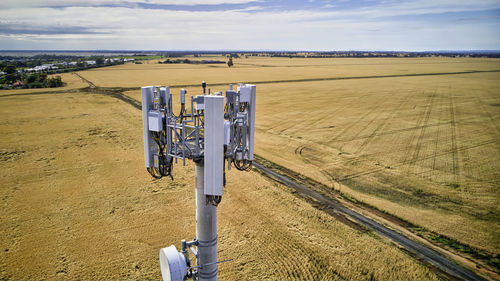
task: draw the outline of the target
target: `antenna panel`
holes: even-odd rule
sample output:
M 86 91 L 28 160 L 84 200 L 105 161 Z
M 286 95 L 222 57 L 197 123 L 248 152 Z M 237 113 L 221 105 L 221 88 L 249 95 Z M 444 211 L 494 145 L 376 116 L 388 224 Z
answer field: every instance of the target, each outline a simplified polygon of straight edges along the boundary
M 162 102 L 162 104 L 167 104 L 169 103 L 170 93 L 170 89 L 167 85 L 167 87 L 161 87 L 160 90 L 160 95 Z
M 248 114 L 249 137 L 249 145 L 248 143 L 249 151 L 249 160 L 252 161 L 254 160 L 254 147 L 255 125 L 255 119 L 256 97 L 256 86 L 254 85 L 247 84 L 245 85 L 251 89 L 250 94 L 250 98 Z
M 149 131 L 149 120 L 148 116 L 149 110 L 153 101 L 154 90 L 154 86 L 141 87 L 142 104 L 143 124 L 144 151 L 145 159 L 145 167 L 150 169 L 153 165 L 153 156 L 156 152 L 156 147 Z
M 224 145 L 229 145 L 231 134 L 231 123 L 228 121 L 224 121 Z
M 204 96 L 204 103 L 205 108 L 204 112 L 205 116 L 204 141 L 204 194 L 209 195 L 222 196 L 223 178 L 224 152 L 223 150 L 224 138 L 224 112 L 223 108 L 224 102 L 224 97 L 220 96 Z

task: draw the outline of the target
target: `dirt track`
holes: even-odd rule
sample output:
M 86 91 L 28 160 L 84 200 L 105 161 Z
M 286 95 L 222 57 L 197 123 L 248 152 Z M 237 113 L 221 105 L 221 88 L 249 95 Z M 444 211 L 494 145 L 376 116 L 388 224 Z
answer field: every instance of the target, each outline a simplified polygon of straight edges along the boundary
M 403 235 L 380 224 L 371 219 L 364 216 L 344 206 L 338 201 L 325 196 L 317 192 L 306 186 L 296 182 L 284 175 L 278 173 L 258 163 L 254 163 L 254 167 L 277 181 L 290 187 L 296 190 L 301 197 L 310 198 L 316 200 L 327 208 L 329 212 L 340 213 L 347 216 L 351 219 L 364 226 L 391 240 L 398 245 L 402 247 L 415 257 L 433 265 L 446 274 L 458 279 L 467 280 L 485 280 L 485 279 L 470 271 L 464 268 L 428 247 L 424 245 L 414 242 Z

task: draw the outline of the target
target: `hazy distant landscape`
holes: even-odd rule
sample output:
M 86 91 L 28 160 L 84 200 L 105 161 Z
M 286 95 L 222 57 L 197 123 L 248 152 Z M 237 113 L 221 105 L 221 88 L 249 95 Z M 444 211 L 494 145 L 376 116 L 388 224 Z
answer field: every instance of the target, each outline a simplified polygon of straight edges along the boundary
M 495 58 L 500 57 L 500 51 L 445 51 L 423 52 L 352 51 L 318 52 L 303 51 L 299 52 L 276 52 L 272 51 L 258 52 L 229 51 L 225 52 L 215 51 L 210 52 L 188 51 L 51 51 L 33 50 L 31 51 L 0 51 L 0 90 L 36 88 L 52 88 L 65 86 L 59 76 L 48 77 L 46 75 L 70 72 L 128 63 L 140 64 L 144 61 L 158 59 L 157 63 L 188 64 L 192 63 L 203 64 L 226 64 L 230 67 L 233 66 L 232 58 L 267 57 L 280 57 L 293 59 L 302 58 L 392 58 L 439 57 L 450 57 L 457 58 L 462 57 Z M 189 59 L 189 57 L 197 58 L 202 57 L 206 59 Z

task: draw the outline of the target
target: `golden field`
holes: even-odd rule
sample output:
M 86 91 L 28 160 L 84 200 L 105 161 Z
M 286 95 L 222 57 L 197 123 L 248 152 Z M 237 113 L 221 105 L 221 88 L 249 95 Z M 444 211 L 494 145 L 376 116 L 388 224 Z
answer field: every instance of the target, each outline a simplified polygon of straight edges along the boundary
M 442 58 L 291 59 L 287 58 L 250 58 L 235 60 L 236 68 L 184 65 L 156 65 L 157 70 L 144 76 L 138 74 L 127 81 L 127 85 L 166 84 L 162 81 L 172 81 L 166 85 L 195 84 L 200 81 L 190 77 L 214 76 L 214 83 L 258 82 L 256 152 L 262 157 L 319 181 L 356 199 L 388 212 L 410 222 L 494 255 L 500 253 L 500 169 L 500 72 L 480 72 L 485 71 L 500 70 L 500 59 Z M 95 71 L 81 73 L 90 80 L 99 79 Z M 102 86 L 118 86 L 115 79 L 108 78 Z M 474 72 L 478 73 L 439 75 L 421 75 L 435 73 Z M 128 91 L 129 96 L 140 100 L 140 91 Z M 188 93 L 200 94 L 200 87 L 188 87 Z M 289 82 L 294 79 L 310 79 L 319 81 Z M 340 77 L 361 77 L 366 78 L 333 80 Z M 400 77 L 367 78 L 365 77 L 400 75 Z M 101 69 L 110 77 L 116 71 Z M 180 76 L 178 67 L 188 71 Z M 225 86 L 215 86 L 214 90 L 224 90 Z
M 260 156 L 321 182 L 350 196 L 416 224 L 494 254 L 500 253 L 499 231 L 499 106 L 500 72 L 291 82 L 298 79 L 333 79 L 341 77 L 379 76 L 500 70 L 500 60 L 456 58 L 374 59 L 317 59 L 249 58 L 235 60 L 235 67 L 203 65 L 130 64 L 78 72 L 98 87 L 130 88 L 151 85 L 195 85 L 205 80 L 210 83 L 257 82 L 256 152 Z M 159 248 L 194 237 L 195 231 L 194 186 L 194 165 L 174 167 L 174 179 L 152 180 L 143 167 L 142 116 L 138 109 L 111 96 L 76 89 L 86 86 L 77 75 L 67 74 L 62 79 L 69 84 L 60 93 L 38 90 L 0 91 L 1 198 L 0 279 L 158 279 L 160 275 L 157 257 Z M 253 172 L 244 173 L 231 169 L 219 211 L 219 259 L 235 259 L 220 265 L 220 280 L 335 280 L 346 279 L 409 280 L 438 279 L 435 274 L 390 243 L 372 234 L 352 229 L 295 196 L 289 189 Z M 141 100 L 138 88 L 124 93 L 132 99 Z M 199 94 L 202 87 L 188 87 L 188 94 Z M 211 90 L 224 90 L 226 86 L 215 86 Z
M 322 59 L 276 58 L 252 57 L 246 59 L 234 59 L 235 66 L 228 68 L 226 64 L 204 65 L 182 64 L 128 64 L 104 68 L 100 68 L 78 72 L 97 86 L 106 87 L 141 87 L 147 85 L 171 85 L 169 86 L 200 84 L 203 79 L 209 84 L 291 80 L 302 79 L 325 79 L 335 77 L 349 77 L 391 75 L 408 75 L 420 73 L 441 73 L 476 70 L 485 71 L 498 70 L 499 60 L 486 59 L 450 58 L 367 58 L 363 59 L 355 58 Z M 223 56 L 218 60 L 226 60 Z
M 498 93 L 500 86 L 497 73 L 468 74 L 470 75 L 376 79 L 267 85 L 260 88 L 274 94 L 287 87 L 283 101 L 279 95 L 261 95 L 259 129 L 257 151 L 263 157 L 327 184 L 359 200 L 411 222 L 469 245 L 495 253 L 500 253 L 500 193 L 498 189 L 500 180 L 500 141 L 498 128 L 500 124 Z M 279 111 L 271 104 L 279 104 Z M 301 110 L 312 107 L 313 111 Z M 283 122 L 274 122 L 281 117 Z
M 191 239 L 195 233 L 194 165 L 175 166 L 175 182 L 168 179 L 152 180 L 143 167 L 142 124 L 140 111 L 112 97 L 84 92 L 56 94 L 23 94 L 1 97 L 1 149 L 0 195 L 2 199 L 0 223 L 0 279 L 156 279 L 160 277 L 158 258 L 158 249 L 173 243 L 179 247 L 180 239 Z M 234 169 L 229 172 L 225 194 L 219 208 L 219 255 L 220 259 L 233 258 L 233 262 L 220 265 L 220 280 L 278 280 L 297 279 L 318 280 L 371 279 L 436 279 L 436 275 L 391 244 L 372 235 L 352 229 L 293 195 L 290 190 L 267 179 L 255 172 L 238 172 Z

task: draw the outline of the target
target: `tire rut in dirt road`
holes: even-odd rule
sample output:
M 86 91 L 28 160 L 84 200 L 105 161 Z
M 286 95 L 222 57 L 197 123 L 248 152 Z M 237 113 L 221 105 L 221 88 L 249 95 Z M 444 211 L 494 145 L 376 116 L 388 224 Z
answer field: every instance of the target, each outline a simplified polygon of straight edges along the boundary
M 87 83 L 88 85 L 89 83 L 89 87 L 92 88 L 96 88 L 96 87 L 93 83 L 82 76 L 78 73 L 76 72 L 71 73 L 78 77 L 83 81 Z

